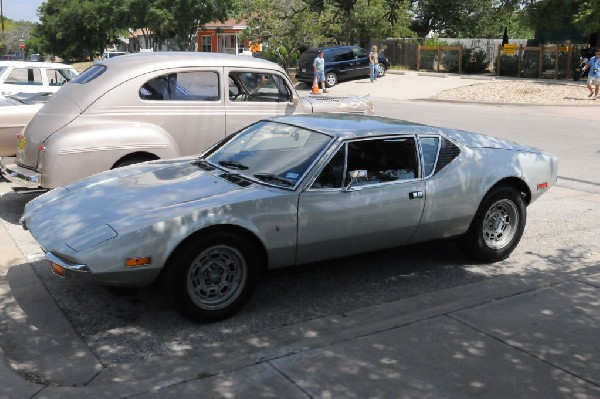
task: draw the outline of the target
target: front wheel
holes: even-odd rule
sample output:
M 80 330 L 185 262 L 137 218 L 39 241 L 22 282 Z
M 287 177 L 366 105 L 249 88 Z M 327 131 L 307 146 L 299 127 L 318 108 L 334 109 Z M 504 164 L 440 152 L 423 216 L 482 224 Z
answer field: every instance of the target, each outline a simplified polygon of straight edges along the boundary
M 230 316 L 239 310 L 248 300 L 255 286 L 257 277 L 257 260 L 255 252 L 249 242 L 239 235 L 227 232 L 212 232 L 191 239 L 180 247 L 174 255 L 168 266 L 165 282 L 166 293 L 179 311 L 185 316 L 192 320 L 200 322 L 210 322 L 219 320 Z
M 336 85 L 338 81 L 337 75 L 333 72 L 328 72 L 325 77 L 326 79 L 326 83 L 327 87 L 332 87 Z
M 496 262 L 507 258 L 517 246 L 522 236 L 526 222 L 526 208 L 525 203 L 519 191 L 507 186 L 500 186 L 491 190 L 483 199 L 468 231 L 458 241 L 459 248 L 468 255 L 483 262 Z

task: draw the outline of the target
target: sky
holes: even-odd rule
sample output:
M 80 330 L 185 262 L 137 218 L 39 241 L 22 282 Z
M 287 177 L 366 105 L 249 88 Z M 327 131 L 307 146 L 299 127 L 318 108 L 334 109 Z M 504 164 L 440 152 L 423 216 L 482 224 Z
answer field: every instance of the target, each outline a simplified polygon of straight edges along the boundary
M 2 3 L 2 9 L 4 17 L 13 20 L 24 20 L 34 22 L 39 22 L 36 11 L 39 7 L 45 0 L 0 0 Z

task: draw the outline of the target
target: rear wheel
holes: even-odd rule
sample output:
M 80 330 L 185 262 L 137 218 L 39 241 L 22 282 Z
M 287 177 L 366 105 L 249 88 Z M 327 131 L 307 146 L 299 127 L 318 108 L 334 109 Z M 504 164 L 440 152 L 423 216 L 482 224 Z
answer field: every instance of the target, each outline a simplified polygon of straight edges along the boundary
M 378 78 L 382 77 L 384 76 L 386 72 L 386 68 L 384 64 L 379 63 L 378 66 Z
M 226 232 L 211 232 L 191 239 L 180 247 L 174 255 L 167 269 L 165 284 L 168 296 L 182 314 L 192 320 L 202 322 L 216 321 L 228 317 L 238 311 L 248 300 L 255 286 L 257 277 L 257 260 L 255 252 L 249 242 L 237 234 Z
M 468 255 L 485 262 L 496 262 L 507 258 L 517 246 L 522 236 L 526 222 L 526 206 L 520 192 L 513 188 L 506 186 L 499 186 L 491 190 L 483 199 L 467 233 L 458 240 L 459 248 Z
M 333 72 L 328 72 L 325 77 L 326 79 L 326 83 L 327 87 L 332 87 L 336 85 L 338 81 L 337 75 Z

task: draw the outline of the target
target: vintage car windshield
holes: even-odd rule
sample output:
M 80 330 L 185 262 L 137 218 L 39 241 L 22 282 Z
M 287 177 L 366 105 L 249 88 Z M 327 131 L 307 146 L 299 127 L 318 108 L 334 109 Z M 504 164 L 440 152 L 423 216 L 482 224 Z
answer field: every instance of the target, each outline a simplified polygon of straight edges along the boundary
M 242 132 L 206 158 L 209 162 L 236 173 L 247 176 L 270 185 L 289 188 L 294 188 L 303 177 L 317 158 L 334 138 L 325 134 L 294 126 L 273 122 L 259 122 Z

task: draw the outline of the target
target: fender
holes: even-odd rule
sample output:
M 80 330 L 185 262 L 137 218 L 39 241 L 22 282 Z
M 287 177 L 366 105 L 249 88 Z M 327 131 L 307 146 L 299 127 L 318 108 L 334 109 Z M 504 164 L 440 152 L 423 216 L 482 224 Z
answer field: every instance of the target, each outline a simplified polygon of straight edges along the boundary
M 37 170 L 41 173 L 44 187 L 51 188 L 65 185 L 75 180 L 111 169 L 118 160 L 130 154 L 145 153 L 161 159 L 180 156 L 180 151 L 176 143 L 168 132 L 155 125 L 133 122 L 121 123 L 117 124 L 105 123 L 100 125 L 94 124 L 78 124 L 74 127 L 67 126 L 59 132 L 48 137 L 44 144 L 45 150 L 41 152 Z

